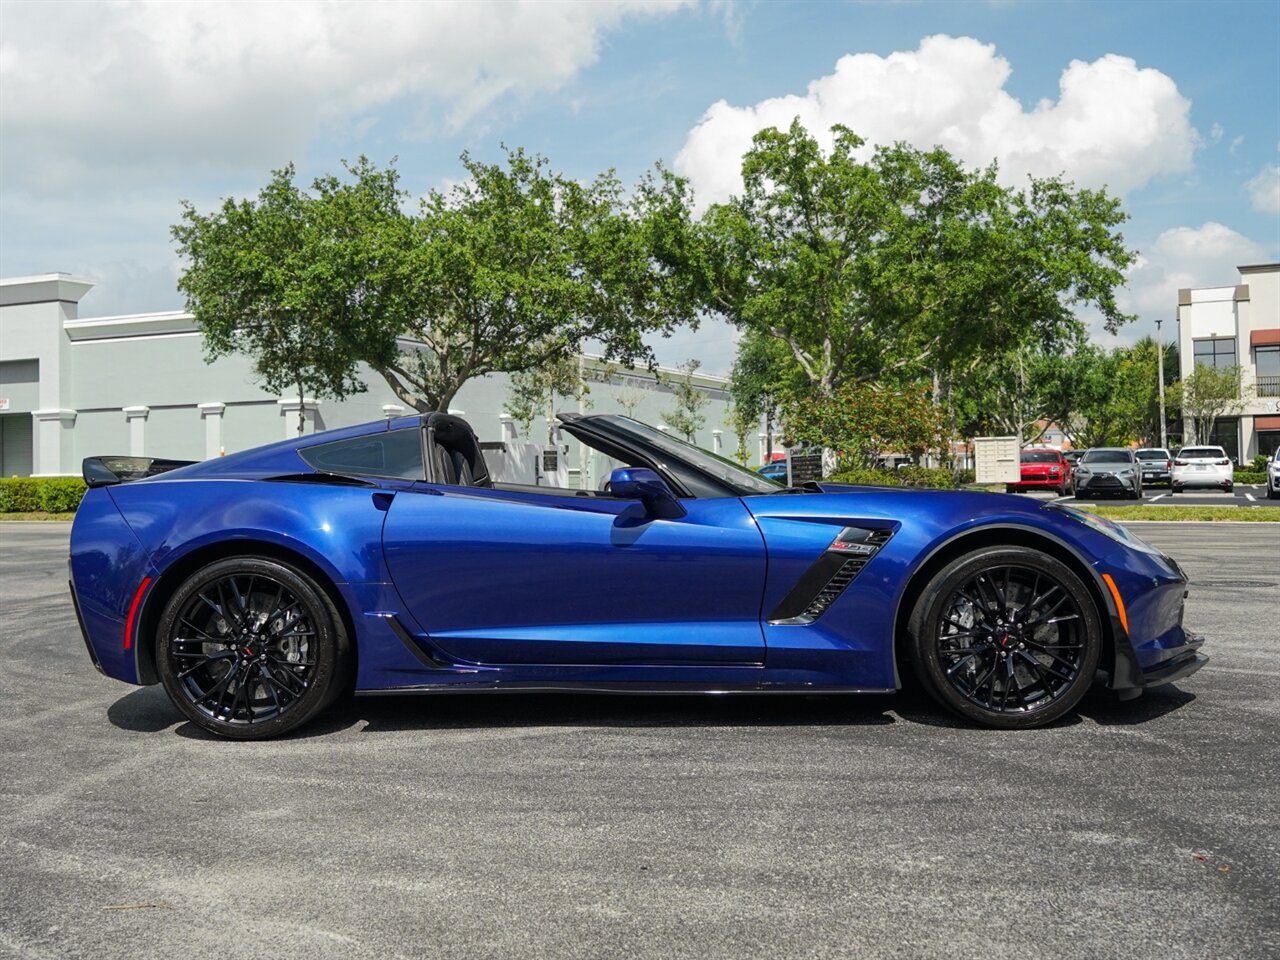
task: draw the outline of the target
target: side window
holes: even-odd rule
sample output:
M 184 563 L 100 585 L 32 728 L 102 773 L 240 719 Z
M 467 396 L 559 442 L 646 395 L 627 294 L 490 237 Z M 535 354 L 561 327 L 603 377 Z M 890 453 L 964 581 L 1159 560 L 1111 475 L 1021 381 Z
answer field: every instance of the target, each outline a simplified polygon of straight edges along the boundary
M 303 459 L 317 470 L 328 473 L 398 478 L 410 480 L 423 480 L 424 473 L 420 430 L 407 428 L 312 446 L 299 451 Z

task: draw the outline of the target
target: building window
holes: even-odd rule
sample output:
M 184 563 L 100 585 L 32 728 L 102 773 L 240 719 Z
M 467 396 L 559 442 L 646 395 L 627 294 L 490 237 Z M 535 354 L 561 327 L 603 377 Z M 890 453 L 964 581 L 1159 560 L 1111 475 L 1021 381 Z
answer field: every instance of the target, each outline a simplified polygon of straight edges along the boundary
M 1206 443 L 1212 446 L 1220 446 L 1233 461 L 1239 462 L 1240 453 L 1239 438 L 1239 419 L 1217 419 Z
M 1280 397 L 1280 345 L 1269 345 L 1254 348 L 1257 392 L 1259 397 Z
M 1211 366 L 1221 370 L 1237 365 L 1236 346 L 1236 338 L 1219 338 L 1194 341 L 1194 364 Z

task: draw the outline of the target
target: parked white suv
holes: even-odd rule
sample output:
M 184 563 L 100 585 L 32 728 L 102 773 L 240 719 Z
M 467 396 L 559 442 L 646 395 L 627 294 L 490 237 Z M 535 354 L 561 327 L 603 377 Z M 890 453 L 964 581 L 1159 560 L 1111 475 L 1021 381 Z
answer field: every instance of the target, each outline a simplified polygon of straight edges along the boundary
M 1216 487 L 1229 492 L 1233 491 L 1233 464 L 1221 446 L 1194 446 L 1181 449 L 1174 459 L 1171 474 L 1171 492 L 1176 493 L 1190 487 Z
M 1280 447 L 1278 447 L 1271 459 L 1267 464 L 1267 495 L 1269 499 L 1280 499 Z

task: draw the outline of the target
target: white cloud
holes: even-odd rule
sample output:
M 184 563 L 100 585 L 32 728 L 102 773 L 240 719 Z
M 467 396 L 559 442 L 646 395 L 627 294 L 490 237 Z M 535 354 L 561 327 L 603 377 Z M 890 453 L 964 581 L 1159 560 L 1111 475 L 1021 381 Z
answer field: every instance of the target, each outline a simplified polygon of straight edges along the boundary
M 1210 221 L 1198 228 L 1180 227 L 1163 231 L 1142 255 L 1127 276 L 1127 288 L 1118 295 L 1121 308 L 1153 322 L 1156 318 L 1172 319 L 1176 313 L 1178 289 L 1186 288 L 1230 286 L 1239 282 L 1237 267 L 1267 259 L 1267 252 L 1263 246 L 1222 224 Z
M 1088 329 L 1091 340 L 1105 347 L 1130 346 L 1142 337 L 1157 335 L 1155 320 L 1171 321 L 1162 328 L 1166 343 L 1175 338 L 1178 289 L 1231 286 L 1239 281 L 1238 266 L 1268 259 L 1264 246 L 1219 223 L 1210 221 L 1197 228 L 1179 227 L 1164 231 L 1145 249 L 1128 273 L 1125 287 L 1117 291 L 1117 302 L 1123 312 L 1137 314 L 1137 322 L 1121 328 L 1115 335 L 1105 332 L 1102 315 L 1092 308 L 1081 310 L 1080 316 Z
M 1210 132 L 1210 137 L 1213 143 L 1217 143 L 1221 141 L 1225 132 L 1223 127 L 1218 123 L 1216 122 L 1212 124 Z
M 534 3 L 334 3 L 122 2 L 73 4 L 6 2 L 0 54 L 0 118 L 6 143 L 3 175 L 7 190 L 61 191 L 70 187 L 152 177 L 157 169 L 256 170 L 302 156 L 306 144 L 322 129 L 342 133 L 368 126 L 371 111 L 404 98 L 419 104 L 418 134 L 441 124 L 459 126 L 504 96 L 527 97 L 559 87 L 597 59 L 602 35 L 628 17 L 662 15 L 688 2 Z
M 796 116 L 828 146 L 830 126 L 841 122 L 875 145 L 904 140 L 924 149 L 940 144 L 970 165 L 984 165 L 998 158 L 1005 181 L 1017 183 L 1027 174 L 1042 176 L 1064 173 L 1080 186 L 1106 186 L 1121 196 L 1159 175 L 1188 170 L 1199 138 L 1189 121 L 1190 104 L 1167 75 L 1153 69 L 1140 69 L 1132 59 L 1110 54 L 1090 63 L 1073 60 L 1060 76 L 1058 101 L 1042 100 L 1029 110 L 1004 90 L 1013 68 L 992 46 L 973 39 L 941 35 L 924 38 L 917 50 L 888 55 L 854 54 L 840 58 L 833 73 L 810 82 L 806 94 L 782 96 L 739 108 L 722 100 L 712 105 L 689 135 L 675 162 L 676 170 L 690 177 L 702 204 L 724 200 L 741 189 L 740 160 L 755 132 L 770 127 L 786 128 Z
M 1280 214 L 1280 164 L 1267 164 L 1258 174 L 1245 185 L 1249 193 L 1251 204 L 1255 210 L 1265 213 Z

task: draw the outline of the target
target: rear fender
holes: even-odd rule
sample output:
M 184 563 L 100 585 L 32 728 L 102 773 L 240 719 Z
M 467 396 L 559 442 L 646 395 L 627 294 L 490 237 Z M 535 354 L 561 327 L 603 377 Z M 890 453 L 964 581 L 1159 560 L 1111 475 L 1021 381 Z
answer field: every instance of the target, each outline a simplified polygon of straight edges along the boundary
M 90 489 L 78 508 L 72 531 L 70 549 L 70 572 L 87 639 L 103 672 L 116 679 L 135 684 L 140 682 L 135 639 L 124 634 L 131 609 L 143 583 L 152 572 L 149 566 L 149 553 L 134 535 L 105 489 Z

